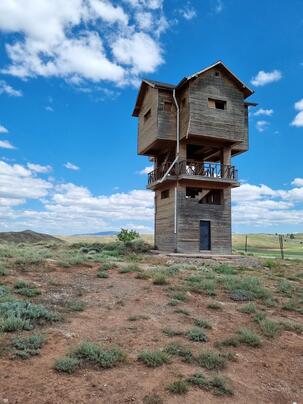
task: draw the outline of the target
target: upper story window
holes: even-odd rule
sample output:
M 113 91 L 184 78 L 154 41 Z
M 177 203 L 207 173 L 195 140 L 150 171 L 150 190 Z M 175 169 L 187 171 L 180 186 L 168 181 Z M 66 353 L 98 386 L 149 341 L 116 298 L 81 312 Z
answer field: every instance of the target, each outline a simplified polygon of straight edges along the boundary
M 215 71 L 214 76 L 216 77 L 220 77 L 220 72 L 219 71 Z
M 226 101 L 215 99 L 208 98 L 208 107 L 212 109 L 216 109 L 225 110 L 227 105 Z
M 151 116 L 151 109 L 149 109 L 144 115 L 144 121 L 146 122 Z
M 165 199 L 169 198 L 169 189 L 162 191 L 161 194 L 161 199 Z
M 163 107 L 164 111 L 167 112 L 171 112 L 172 108 L 172 103 L 170 102 L 165 101 Z

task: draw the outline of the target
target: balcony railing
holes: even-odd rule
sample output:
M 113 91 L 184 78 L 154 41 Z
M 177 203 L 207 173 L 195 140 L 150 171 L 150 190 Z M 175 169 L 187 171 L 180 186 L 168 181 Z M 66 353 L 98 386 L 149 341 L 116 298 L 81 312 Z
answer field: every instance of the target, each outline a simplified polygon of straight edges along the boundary
M 219 163 L 204 162 L 200 162 L 188 160 L 182 160 L 174 164 L 169 173 L 167 177 L 179 177 L 183 175 L 188 176 L 199 176 L 216 179 L 226 179 L 234 181 L 238 181 L 238 171 L 235 166 L 221 164 Z M 148 174 L 148 185 L 150 185 L 157 181 L 161 180 L 171 165 L 171 161 L 163 164 Z

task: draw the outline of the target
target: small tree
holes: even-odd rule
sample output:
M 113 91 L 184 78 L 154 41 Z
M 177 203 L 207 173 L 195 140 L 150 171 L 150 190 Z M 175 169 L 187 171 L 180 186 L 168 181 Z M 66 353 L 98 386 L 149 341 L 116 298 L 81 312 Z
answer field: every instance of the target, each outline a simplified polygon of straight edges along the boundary
M 290 239 L 293 239 L 291 240 L 295 239 L 295 235 L 294 234 L 290 234 Z
M 138 232 L 134 231 L 135 230 L 130 230 L 121 228 L 121 230 L 117 235 L 118 240 L 124 242 L 132 241 L 140 237 Z

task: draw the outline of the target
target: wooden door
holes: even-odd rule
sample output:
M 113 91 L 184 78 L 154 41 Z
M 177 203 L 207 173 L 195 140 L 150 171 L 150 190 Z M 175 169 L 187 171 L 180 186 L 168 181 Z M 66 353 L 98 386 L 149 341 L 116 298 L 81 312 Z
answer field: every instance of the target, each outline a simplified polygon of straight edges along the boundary
M 211 250 L 211 228 L 210 221 L 201 220 L 200 223 L 200 250 Z

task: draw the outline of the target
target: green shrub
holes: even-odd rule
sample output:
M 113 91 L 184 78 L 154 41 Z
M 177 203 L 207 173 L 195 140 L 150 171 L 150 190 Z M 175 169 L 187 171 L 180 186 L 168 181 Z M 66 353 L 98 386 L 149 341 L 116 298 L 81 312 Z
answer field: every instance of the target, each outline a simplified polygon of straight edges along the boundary
M 302 334 L 303 332 L 303 324 L 301 324 L 291 321 L 280 321 L 280 324 L 283 329 L 287 331 L 292 331 L 298 334 Z
M 181 394 L 179 395 L 185 394 L 188 392 L 189 388 L 188 389 L 188 384 L 183 380 L 178 380 L 168 385 L 168 389 L 171 393 L 176 394 Z
M 164 351 L 170 355 L 178 356 L 182 358 L 184 362 L 192 362 L 193 360 L 193 354 L 190 348 L 187 348 L 176 342 L 174 342 L 165 347 Z
M 145 253 L 149 252 L 152 248 L 152 246 L 141 239 L 136 239 L 134 240 L 125 242 L 125 246 L 126 246 L 128 252 L 139 254 Z
M 253 331 L 246 328 L 241 328 L 238 332 L 239 338 L 239 342 L 252 347 L 260 347 L 262 342 L 260 337 L 255 333 Z
M 187 379 L 188 383 L 199 388 L 203 390 L 209 391 L 211 387 L 209 382 L 203 374 L 199 372 L 198 372 L 194 374 Z
M 90 362 L 97 365 L 102 368 L 111 368 L 115 366 L 119 363 L 125 360 L 125 354 L 121 350 L 117 348 L 113 348 L 109 350 L 106 350 L 94 343 L 90 342 L 82 342 L 79 347 L 75 349 L 71 352 L 71 356 L 80 360 Z
M 107 272 L 105 271 L 98 271 L 97 273 L 97 277 L 100 278 L 104 279 L 109 278 L 109 276 Z
M 268 319 L 264 319 L 260 321 L 259 324 L 262 334 L 269 338 L 274 338 L 281 330 L 281 326 L 279 322 L 272 320 Z
M 151 276 L 150 275 L 147 271 L 141 271 L 137 273 L 135 277 L 137 279 L 146 280 L 150 279 Z
M 122 273 L 140 272 L 141 272 L 140 267 L 136 264 L 131 264 L 127 265 L 128 266 L 122 268 L 119 272 Z
M 196 318 L 198 319 L 194 319 L 194 325 L 198 327 L 200 327 L 206 329 L 212 329 L 212 326 L 209 321 L 201 318 Z
M 117 268 L 117 264 L 110 262 L 106 262 L 100 265 L 102 266 L 99 267 L 99 271 L 106 271 Z
M 188 301 L 188 296 L 186 294 L 179 292 L 181 293 L 176 293 L 172 295 L 172 299 L 175 300 L 184 302 Z
M 175 313 L 182 314 L 186 316 L 190 316 L 190 315 L 189 311 L 183 308 L 178 308 L 174 310 Z
M 190 330 L 189 330 L 186 335 L 189 340 L 196 342 L 206 342 L 208 341 L 208 337 L 207 336 L 203 331 L 202 329 L 198 328 L 194 328 Z
M 211 302 L 213 303 L 209 303 L 207 306 L 207 308 L 214 310 L 222 310 L 222 306 L 221 304 L 216 302 Z
M 285 310 L 290 311 L 297 312 L 301 314 L 303 314 L 303 310 L 302 303 L 301 303 L 295 298 L 291 299 L 290 299 L 282 305 L 282 309 Z
M 200 366 L 209 370 L 220 370 L 225 368 L 226 366 L 226 358 L 221 354 L 217 352 L 213 351 L 205 351 L 200 353 L 199 353 L 196 359 L 198 364 Z
M 274 269 L 278 267 L 278 263 L 276 261 L 269 259 L 264 262 L 264 266 L 270 269 Z
M 200 275 L 190 275 L 186 280 L 188 287 L 189 290 L 194 293 L 204 293 L 210 296 L 214 296 L 215 295 L 215 291 L 216 281 L 212 279 L 207 279 L 204 277 Z
M 129 230 L 127 229 L 121 228 L 120 232 L 117 235 L 118 240 L 122 242 L 125 242 L 132 241 L 140 237 L 139 233 L 133 230 Z
M 85 310 L 86 304 L 84 302 L 77 300 L 71 300 L 67 302 L 66 305 L 67 308 L 72 311 L 81 312 Z
M 0 303 L 0 330 L 5 331 L 14 331 L 24 329 L 28 330 L 33 328 L 38 323 L 42 323 L 46 321 L 55 321 L 59 319 L 56 314 L 49 311 L 43 306 L 24 301 L 11 300 L 4 302 Z
M 22 359 L 26 359 L 32 356 L 40 354 L 40 350 L 45 342 L 45 338 L 42 336 L 38 334 L 34 334 L 30 336 L 20 337 L 14 337 L 12 340 L 12 345 L 16 350 L 16 355 L 22 358 Z
M 234 268 L 230 266 L 225 264 L 222 264 L 220 265 L 213 270 L 216 272 L 222 274 L 228 275 L 232 275 L 237 273 L 237 270 Z
M 231 276 L 223 276 L 221 280 L 220 280 L 225 288 L 230 293 L 231 297 L 234 296 L 234 299 L 243 300 L 266 299 L 270 298 L 271 294 L 269 290 L 263 287 L 262 287 L 260 279 L 255 277 L 245 276 L 229 275 Z
M 78 368 L 80 366 L 80 362 L 77 358 L 66 356 L 67 357 L 58 358 L 55 362 L 54 368 L 59 372 L 62 372 L 70 374 L 74 373 Z
M 38 295 L 41 293 L 36 287 L 36 286 L 28 282 L 21 280 L 20 280 L 16 282 L 15 283 L 14 285 L 15 293 L 28 297 L 33 297 Z
M 256 313 L 256 307 L 254 303 L 250 303 L 248 304 L 243 306 L 239 308 L 239 310 L 241 313 L 250 314 Z
M 230 388 L 226 386 L 226 384 L 225 380 L 220 377 L 216 376 L 210 381 L 210 385 L 214 394 L 219 396 L 228 395 L 233 395 L 233 390 Z
M 158 272 L 160 273 L 156 273 L 153 278 L 153 284 L 156 285 L 167 285 L 169 283 L 167 277 L 166 278 L 165 274 Z
M 217 345 L 220 347 L 225 346 L 223 347 L 228 347 L 232 346 L 233 347 L 237 347 L 240 343 L 239 338 L 236 336 L 233 336 L 226 338 L 216 344 Z
M 0 265 L 0 276 L 7 276 L 9 273 L 7 269 Z
M 291 297 L 292 293 L 294 288 L 293 288 L 292 284 L 284 279 L 283 279 L 279 281 L 277 288 L 279 292 L 284 294 L 290 297 Z
M 158 367 L 164 364 L 169 363 L 169 356 L 166 352 L 158 350 L 159 351 L 148 351 L 146 350 L 139 354 L 138 359 L 139 361 L 143 362 L 146 366 L 151 367 L 153 368 Z

